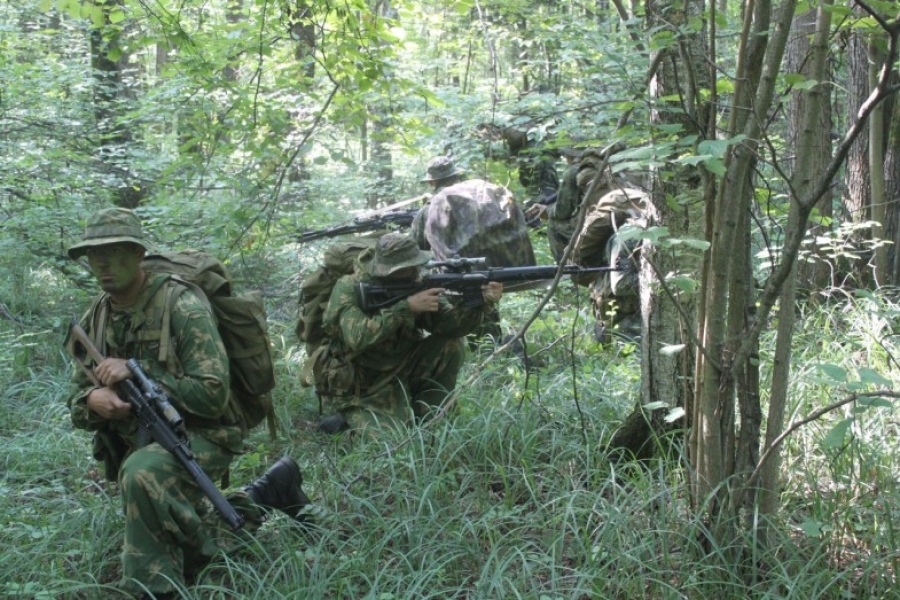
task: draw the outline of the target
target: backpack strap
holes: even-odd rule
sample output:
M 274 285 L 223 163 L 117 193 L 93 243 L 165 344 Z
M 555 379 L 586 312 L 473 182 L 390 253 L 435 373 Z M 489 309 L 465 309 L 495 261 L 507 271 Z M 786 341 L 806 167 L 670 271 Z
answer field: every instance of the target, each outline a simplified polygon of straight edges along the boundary
M 211 316 L 215 319 L 215 313 L 206 295 L 200 287 L 175 275 L 170 275 L 165 279 L 171 283 L 165 287 L 165 296 L 163 300 L 163 311 L 160 326 L 159 350 L 158 359 L 160 363 L 166 365 L 170 372 L 177 373 L 179 369 L 176 360 L 169 360 L 172 354 L 171 341 L 172 314 L 175 304 L 182 293 L 188 289 L 194 290 L 195 294 L 207 307 Z
M 159 350 L 158 361 L 162 364 L 169 365 L 169 359 L 171 340 L 171 317 L 175 303 L 180 295 L 186 287 L 178 285 L 169 285 L 165 291 L 165 297 L 163 301 L 163 313 L 160 328 Z

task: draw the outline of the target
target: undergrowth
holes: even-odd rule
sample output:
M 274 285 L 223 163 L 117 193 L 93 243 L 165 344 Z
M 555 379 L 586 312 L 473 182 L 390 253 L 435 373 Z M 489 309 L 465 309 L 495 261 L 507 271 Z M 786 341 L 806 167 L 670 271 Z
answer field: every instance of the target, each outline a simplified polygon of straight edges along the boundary
M 689 502 L 684 458 L 677 442 L 661 445 L 669 453 L 641 463 L 610 461 L 607 446 L 616 427 L 631 410 L 639 388 L 639 357 L 633 345 L 599 346 L 593 341 L 582 310 L 566 305 L 565 291 L 527 334 L 531 368 L 510 352 L 493 356 L 490 344 L 473 353 L 463 373 L 455 412 L 416 429 L 385 432 L 377 438 L 330 437 L 313 432 L 319 409 L 313 392 L 298 383 L 304 355 L 293 342 L 289 318 L 271 323 L 279 371 L 277 440 L 258 428 L 232 469 L 231 480 L 235 487 L 253 479 L 282 454 L 292 454 L 303 466 L 306 490 L 315 501 L 315 528 L 306 530 L 276 514 L 255 535 L 242 538 L 240 549 L 207 567 L 180 594 L 185 598 L 379 598 L 613 598 L 892 598 L 900 564 L 897 413 L 893 406 L 848 406 L 799 429 L 784 445 L 782 511 L 774 517 L 773 538 L 763 545 L 755 536 L 760 515 L 751 515 L 734 539 L 716 540 L 702 512 Z M 61 336 L 55 315 L 34 310 L 22 322 L 2 321 L 0 441 L 0 596 L 16 598 L 116 598 L 123 516 L 116 486 L 104 481 L 90 455 L 89 434 L 71 429 L 65 404 L 68 393 L 66 360 L 59 351 Z M 887 295 L 820 306 L 802 315 L 798 326 L 791 398 L 792 421 L 841 397 L 852 382 L 876 373 L 892 384 L 898 367 L 892 352 L 893 305 Z M 503 317 L 509 326 L 525 312 L 512 303 Z M 292 305 L 275 306 L 274 314 L 291 315 Z M 846 382 L 836 381 L 834 368 L 844 369 Z M 772 341 L 763 340 L 763 360 Z

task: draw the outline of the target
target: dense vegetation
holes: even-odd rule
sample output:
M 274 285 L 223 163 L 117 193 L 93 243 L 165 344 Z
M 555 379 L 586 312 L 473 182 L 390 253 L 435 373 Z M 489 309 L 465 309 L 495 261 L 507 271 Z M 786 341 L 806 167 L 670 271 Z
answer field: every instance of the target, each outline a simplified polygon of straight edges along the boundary
M 900 133 L 882 139 L 881 174 L 865 150 L 826 183 L 840 192 L 819 202 L 812 214 L 802 263 L 789 274 L 799 292 L 778 297 L 781 310 L 762 314 L 760 342 L 750 359 L 764 416 L 786 359 L 775 332 L 792 317 L 783 424 L 763 421 L 761 434 L 786 428 L 776 486 L 761 485 L 778 500 L 775 512 L 750 501 L 731 507 L 740 525 L 721 529 L 720 492 L 746 486 L 748 472 L 739 468 L 709 493 L 698 493 L 696 455 L 676 397 L 647 397 L 648 377 L 664 373 L 679 390 L 689 389 L 695 373 L 659 368 L 656 359 L 688 362 L 676 343 L 597 345 L 586 292 L 562 285 L 526 333 L 532 370 L 511 353 L 481 347 L 468 360 L 454 413 L 421 429 L 347 442 L 313 433 L 319 405 L 311 390 L 298 385 L 304 355 L 293 334 L 299 283 L 319 259 L 324 243 L 297 245 L 296 232 L 345 222 L 358 211 L 418 195 L 427 159 L 448 150 L 469 173 L 509 186 L 522 201 L 534 194 L 518 178 L 531 150 L 571 144 L 623 146 L 615 167 L 651 177 L 661 229 L 652 232 L 669 290 L 687 307 L 702 281 L 698 258 L 712 240 L 701 207 L 736 199 L 709 192 L 727 184 L 737 149 L 753 147 L 751 233 L 728 240 L 727 253 L 748 257 L 745 297 L 751 308 L 785 254 L 804 183 L 790 171 L 801 156 L 793 134 L 814 129 L 838 139 L 854 127 L 859 105 L 853 47 L 896 59 L 896 7 L 888 2 L 865 2 L 866 14 L 834 6 L 824 46 L 831 49 L 831 120 L 826 127 L 801 127 L 790 121 L 798 97 L 816 91 L 825 78 L 801 65 L 773 75 L 775 100 L 754 140 L 723 124 L 740 113 L 738 67 L 749 43 L 740 7 L 723 2 L 688 17 L 665 2 L 656 7 L 512 0 L 440 2 L 101 2 L 13 0 L 0 4 L 0 512 L 0 594 L 7 598 L 115 598 L 123 520 L 117 491 L 97 472 L 86 433 L 72 430 L 66 408 L 69 364 L 61 349 L 64 325 L 86 307 L 96 288 L 84 267 L 64 257 L 91 211 L 112 204 L 135 207 L 160 248 L 204 248 L 227 262 L 240 287 L 265 293 L 278 371 L 278 438 L 257 429 L 230 476 L 233 486 L 249 481 L 285 452 L 299 459 L 315 506 L 316 529 L 305 531 L 277 515 L 254 537 L 242 537 L 242 551 L 210 566 L 182 593 L 187 598 L 829 598 L 892 598 L 900 565 L 898 464 L 896 319 L 900 313 L 890 240 L 899 228 L 889 185 L 880 204 L 876 181 L 895 182 Z M 610 444 L 637 404 L 657 421 L 653 458 L 631 462 Z M 512 333 L 531 316 L 542 297 L 531 292 L 504 297 L 504 327 Z M 704 88 L 705 67 L 691 70 L 687 58 L 697 35 L 718 44 L 711 56 L 721 79 Z M 676 84 L 656 97 L 646 84 L 667 65 L 675 68 Z M 896 103 L 887 101 L 875 132 L 894 132 Z M 531 232 L 540 263 L 552 263 L 542 231 Z M 705 139 L 693 110 L 722 129 Z M 770 447 L 749 445 L 750 471 Z M 668 312 L 672 327 L 692 328 L 675 310 Z M 728 455 L 727 426 L 721 444 L 704 450 Z M 737 423 L 751 425 L 755 417 L 739 411 Z M 653 62 L 670 51 L 680 59 Z

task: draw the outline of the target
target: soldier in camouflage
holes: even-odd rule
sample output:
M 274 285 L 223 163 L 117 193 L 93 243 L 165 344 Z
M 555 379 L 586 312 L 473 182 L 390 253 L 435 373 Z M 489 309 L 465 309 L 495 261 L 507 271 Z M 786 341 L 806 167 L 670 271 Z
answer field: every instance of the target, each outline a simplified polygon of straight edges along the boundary
M 425 180 L 431 185 L 434 193 L 428 202 L 416 215 L 410 233 L 421 249 L 432 251 L 436 260 L 442 261 L 455 257 L 486 257 L 489 266 L 498 267 L 534 266 L 536 262 L 523 211 L 507 188 L 479 179 L 465 179 L 448 156 L 439 156 L 429 163 Z
M 463 175 L 448 156 L 438 156 L 429 163 L 424 181 L 431 185 L 434 193 L 428 202 L 417 214 L 409 231 L 421 249 L 431 251 L 435 259 L 441 261 L 456 257 L 485 258 L 489 267 L 535 266 L 536 261 L 524 214 L 508 189 L 480 179 L 463 180 Z M 487 317 L 482 327 L 473 332 L 478 339 L 489 335 L 495 340 L 501 339 L 500 313 L 493 313 Z
M 75 260 L 85 257 L 103 292 L 82 319 L 82 326 L 106 358 L 96 365 L 88 364 L 101 385 L 94 385 L 79 368 L 72 379 L 77 390 L 68 402 L 74 427 L 94 432 L 93 456 L 104 463 L 107 479 L 119 481 L 125 514 L 121 588 L 139 597 L 171 598 L 184 583 L 186 574 L 198 570 L 229 544 L 226 536 L 194 480 L 178 460 L 155 442 L 143 445 L 130 405 L 119 397 L 113 386 L 132 376 L 125 360 L 136 358 L 150 377 L 160 383 L 185 421 L 192 450 L 199 465 L 213 481 L 223 478 L 234 456 L 242 451 L 243 433 L 237 421 L 229 386 L 228 358 L 207 300 L 188 288 L 180 292 L 170 314 L 171 337 L 176 356 L 166 365 L 158 361 L 159 335 L 147 335 L 162 318 L 163 303 L 158 301 L 171 286 L 183 285 L 162 274 L 146 274 L 140 266 L 148 246 L 137 215 L 127 209 L 111 208 L 99 212 L 88 221 L 83 240 L 69 248 L 68 255 Z M 302 476 L 296 462 L 285 456 L 257 481 L 227 498 L 252 528 L 264 520 L 264 509 L 275 508 L 301 521 L 300 509 L 309 502 L 301 488 Z
M 573 247 L 567 263 L 588 267 L 597 266 L 626 266 L 625 270 L 601 273 L 584 284 L 590 285 L 598 341 L 607 342 L 615 329 L 626 339 L 636 338 L 640 333 L 640 318 L 637 257 L 640 240 L 619 241 L 618 232 L 623 227 L 646 227 L 645 215 L 647 195 L 628 175 L 611 173 L 604 166 L 607 162 L 602 151 L 597 149 L 579 150 L 567 147 L 563 152 L 569 162 L 569 166 L 564 173 L 556 201 L 541 217 L 548 219 L 548 238 L 551 251 L 556 261 L 561 261 L 569 243 L 573 240 Z M 587 198 L 586 193 L 596 178 L 600 178 Z M 583 212 L 584 218 L 579 230 L 578 221 Z
M 315 374 L 317 389 L 329 411 L 335 413 L 320 423 L 320 430 L 329 433 L 348 428 L 363 430 L 381 425 L 404 425 L 420 420 L 442 404 L 455 385 L 464 358 L 465 348 L 462 338 L 481 324 L 485 317 L 494 313 L 502 296 L 502 285 L 493 281 L 483 287 L 484 305 L 469 309 L 452 306 L 440 288 L 421 291 L 388 307 L 369 313 L 362 310 L 355 286 L 360 281 L 384 282 L 413 281 L 421 277 L 422 266 L 432 258 L 431 252 L 421 250 L 410 236 L 391 232 L 381 237 L 374 248 L 360 254 L 356 272 L 337 281 L 322 319 L 329 336 L 329 350 L 320 355 Z

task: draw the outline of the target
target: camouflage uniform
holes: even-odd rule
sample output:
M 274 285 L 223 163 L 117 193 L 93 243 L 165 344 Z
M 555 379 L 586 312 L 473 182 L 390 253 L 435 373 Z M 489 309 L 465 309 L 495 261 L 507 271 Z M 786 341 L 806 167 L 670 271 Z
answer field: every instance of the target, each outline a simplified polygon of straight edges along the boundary
M 508 189 L 480 179 L 459 181 L 461 174 L 448 157 L 437 157 L 430 162 L 424 181 L 432 182 L 436 192 L 415 217 L 409 233 L 422 250 L 431 250 L 436 260 L 446 260 L 453 257 L 486 258 L 488 266 L 501 267 L 534 266 L 536 261 L 524 213 Z M 483 325 L 473 331 L 476 337 L 490 336 L 499 341 L 502 333 L 499 312 L 495 311 L 485 318 Z
M 440 189 L 418 213 L 410 232 L 422 249 L 431 249 L 437 261 L 455 257 L 485 257 L 491 267 L 535 266 L 536 261 L 523 212 L 508 189 L 479 179 L 470 179 Z
M 550 247 L 555 259 L 560 261 L 570 240 L 575 239 L 569 263 L 587 267 L 626 265 L 626 270 L 601 274 L 580 283 L 590 285 L 595 317 L 598 321 L 598 335 L 604 336 L 608 327 L 618 326 L 631 336 L 640 332 L 636 253 L 639 243 L 636 239 L 621 244 L 617 235 L 619 228 L 627 226 L 644 227 L 647 195 L 624 176 L 597 173 L 604 158 L 595 150 L 587 150 L 565 171 L 556 202 L 548 211 L 548 232 Z M 599 176 L 603 178 L 594 188 L 589 198 L 584 197 L 594 179 Z M 582 210 L 586 213 L 581 228 L 576 231 L 579 216 Z
M 123 589 L 137 594 L 145 587 L 155 593 L 167 593 L 184 581 L 184 571 L 201 567 L 226 544 L 218 521 L 191 475 L 177 459 L 155 442 L 140 447 L 135 417 L 107 421 L 88 408 L 87 397 L 96 387 L 80 369 L 76 369 L 72 382 L 78 389 L 68 402 L 74 427 L 95 432 L 93 456 L 105 464 L 107 478 L 119 481 L 125 512 L 125 539 L 123 549 Z M 82 326 L 106 358 L 137 358 L 147 375 L 160 383 L 185 421 L 192 450 L 199 465 L 213 481 L 221 479 L 234 456 L 242 450 L 242 433 L 230 404 L 228 359 L 208 303 L 188 288 L 179 294 L 171 310 L 171 340 L 176 353 L 169 365 L 159 363 L 159 331 L 166 289 L 177 284 L 166 275 L 148 274 L 137 300 L 129 306 L 117 306 L 103 293 L 82 319 Z M 262 522 L 262 512 L 243 491 L 229 495 L 229 500 L 250 525 Z M 69 249 L 73 259 L 84 253 L 84 243 Z M 125 240 L 146 247 L 139 236 Z
M 491 304 L 471 309 L 454 308 L 446 298 L 441 297 L 439 311 L 414 315 L 406 299 L 373 313 L 362 311 L 355 286 L 360 281 L 378 281 L 379 249 L 391 241 L 411 247 L 403 249 L 409 259 L 404 263 L 393 263 L 395 269 L 427 262 L 431 253 L 420 251 L 409 237 L 398 234 L 389 234 L 381 238 L 376 249 L 362 252 L 356 273 L 342 278 L 336 283 L 324 316 L 324 326 L 331 340 L 316 376 L 317 386 L 330 412 L 340 412 L 354 430 L 385 423 L 396 425 L 410 423 L 438 407 L 455 387 L 465 350 L 462 338 L 481 324 L 486 314 L 497 312 Z
M 137 592 L 140 588 L 133 582 L 138 581 L 153 591 L 170 591 L 174 582 L 183 582 L 183 572 L 206 562 L 224 546 L 215 515 L 209 514 L 202 500 L 203 496 L 192 477 L 175 457 L 154 442 L 138 449 L 136 420 L 106 421 L 87 408 L 87 396 L 94 387 L 79 369 L 74 380 L 81 390 L 69 402 L 73 424 L 79 428 L 94 431 L 94 457 L 105 464 L 107 477 L 120 483 L 126 518 L 123 554 L 123 588 Z M 156 294 L 164 295 L 166 285 L 176 285 L 163 275 L 149 275 L 141 296 L 131 308 L 110 306 L 104 326 L 103 340 L 96 340 L 98 322 L 90 312 L 81 324 L 106 356 L 116 358 L 136 358 L 150 377 L 161 384 L 185 420 L 195 459 L 213 481 L 221 479 L 234 456 L 242 450 L 242 432 L 229 407 L 229 374 L 227 357 L 208 305 L 191 290 L 184 291 L 177 298 L 171 314 L 173 338 L 180 373 L 175 374 L 157 361 L 158 340 L 141 340 L 142 329 L 153 322 L 146 310 Z M 249 522 L 261 520 L 261 513 L 243 492 L 235 492 L 228 499 Z
M 581 192 L 578 187 L 577 176 L 580 165 L 577 161 L 565 169 L 555 203 L 551 204 L 548 209 L 548 236 L 551 253 L 557 262 L 561 260 L 566 246 L 575 233 L 575 227 L 577 220 L 578 212 L 581 202 Z

